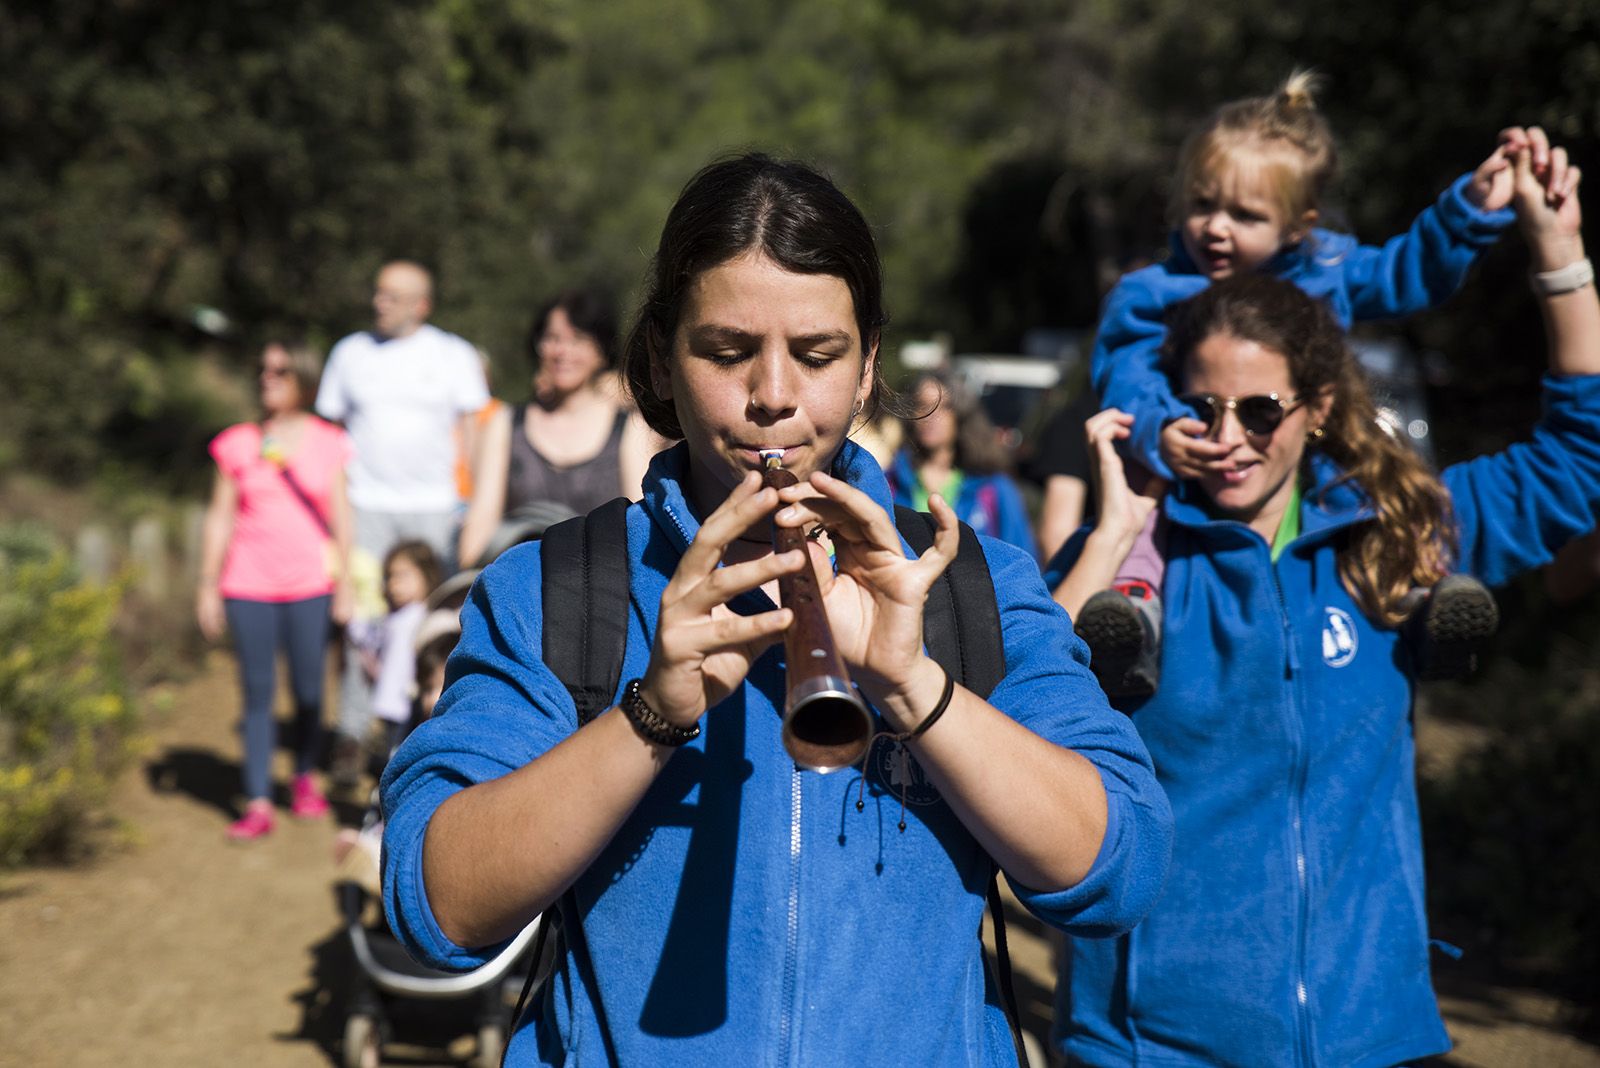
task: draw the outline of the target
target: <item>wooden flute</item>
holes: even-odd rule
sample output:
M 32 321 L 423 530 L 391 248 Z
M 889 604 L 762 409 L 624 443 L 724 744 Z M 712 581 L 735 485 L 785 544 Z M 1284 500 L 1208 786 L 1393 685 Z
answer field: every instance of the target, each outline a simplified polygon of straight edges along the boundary
M 782 735 L 784 746 L 799 766 L 823 773 L 859 763 L 872 735 L 873 723 L 870 712 L 850 681 L 847 669 L 838 651 L 809 558 L 807 567 L 779 578 L 780 604 L 793 612 L 794 620 L 785 635 L 787 686 Z M 794 474 L 782 467 L 782 453 L 763 453 L 765 484 L 777 490 L 798 483 Z M 774 551 L 807 550 L 807 538 L 800 529 L 773 525 Z

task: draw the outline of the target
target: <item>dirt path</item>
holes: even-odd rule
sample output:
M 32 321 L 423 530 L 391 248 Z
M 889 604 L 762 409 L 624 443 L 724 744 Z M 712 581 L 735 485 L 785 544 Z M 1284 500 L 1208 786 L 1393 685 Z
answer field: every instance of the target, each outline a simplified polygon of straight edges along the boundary
M 285 820 L 268 840 L 247 846 L 229 845 L 222 835 L 237 799 L 236 690 L 230 661 L 218 655 L 200 676 L 171 692 L 171 707 L 153 727 L 146 758 L 119 785 L 117 805 L 134 841 L 77 870 L 34 870 L 0 879 L 0 1064 L 19 1066 L 251 1065 L 266 1068 L 323 1068 L 336 1063 L 347 963 L 331 890 L 333 822 L 302 826 Z M 1438 1064 L 1460 1068 L 1529 1065 L 1569 1068 L 1600 1066 L 1600 1050 L 1558 1028 L 1567 1006 L 1539 991 L 1497 988 L 1451 990 L 1443 1000 L 1458 1049 Z M 1014 915 L 1011 930 L 1025 1020 L 1034 1031 L 1047 1029 L 1052 986 L 1049 948 L 1025 917 Z M 463 1064 L 472 1051 L 472 1040 L 437 1027 L 416 1039 L 449 1043 L 442 1048 L 400 1047 L 396 1063 Z

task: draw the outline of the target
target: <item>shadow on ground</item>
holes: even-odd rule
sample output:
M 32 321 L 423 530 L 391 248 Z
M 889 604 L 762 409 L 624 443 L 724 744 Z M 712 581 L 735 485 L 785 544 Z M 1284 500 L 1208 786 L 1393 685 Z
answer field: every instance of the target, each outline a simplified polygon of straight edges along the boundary
M 153 792 L 166 794 L 181 793 L 217 810 L 230 820 L 240 815 L 236 802 L 240 792 L 241 768 L 236 761 L 223 759 L 207 748 L 175 746 L 167 748 L 161 756 L 149 762 L 145 768 L 146 779 Z

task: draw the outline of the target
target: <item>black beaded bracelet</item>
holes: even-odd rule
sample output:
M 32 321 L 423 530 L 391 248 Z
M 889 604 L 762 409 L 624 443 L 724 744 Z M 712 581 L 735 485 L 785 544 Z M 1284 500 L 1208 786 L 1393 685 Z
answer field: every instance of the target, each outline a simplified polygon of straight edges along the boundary
M 944 713 L 952 700 L 955 682 L 952 676 L 945 670 L 945 682 L 941 695 L 932 711 L 916 727 L 892 736 L 895 741 L 901 743 L 916 739 L 926 732 Z
M 666 720 L 648 706 L 640 691 L 642 679 L 636 677 L 626 685 L 619 706 L 639 734 L 647 740 L 663 746 L 678 747 L 698 737 L 702 731 L 698 722 L 691 728 L 681 727 Z

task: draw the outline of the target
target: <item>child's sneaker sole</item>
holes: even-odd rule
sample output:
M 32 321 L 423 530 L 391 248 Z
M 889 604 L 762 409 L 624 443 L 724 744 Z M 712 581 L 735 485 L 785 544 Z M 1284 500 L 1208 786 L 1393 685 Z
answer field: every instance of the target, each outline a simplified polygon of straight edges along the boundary
M 1075 630 L 1091 649 L 1091 668 L 1107 694 L 1116 697 L 1147 697 L 1154 692 L 1155 682 L 1148 671 L 1134 671 L 1146 651 L 1147 629 L 1139 608 L 1124 594 L 1116 590 L 1103 590 L 1093 595 L 1084 605 L 1075 624 Z
M 1481 582 L 1466 575 L 1450 575 L 1441 580 L 1434 588 L 1423 613 L 1422 629 L 1424 640 L 1419 659 L 1418 677 L 1428 680 L 1459 678 L 1469 674 L 1475 666 L 1477 650 L 1482 643 L 1497 632 L 1499 619 L 1498 608 L 1493 596 Z

